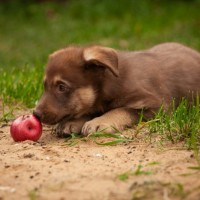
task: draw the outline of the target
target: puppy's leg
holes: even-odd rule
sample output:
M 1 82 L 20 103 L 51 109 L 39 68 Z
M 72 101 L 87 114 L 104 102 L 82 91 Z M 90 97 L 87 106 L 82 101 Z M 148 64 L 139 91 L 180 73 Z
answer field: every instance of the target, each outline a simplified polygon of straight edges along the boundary
M 137 122 L 139 118 L 139 114 L 136 110 L 127 108 L 118 108 L 113 110 L 112 110 L 99 117 L 93 119 L 85 123 L 81 131 L 83 135 L 87 135 L 94 132 L 103 130 L 110 133 L 116 132 L 115 129 L 120 130 L 120 131 L 127 127 L 131 127 L 133 122 Z
M 61 137 L 72 134 L 73 133 L 81 133 L 81 130 L 83 126 L 86 121 L 90 120 L 90 118 L 85 116 L 86 117 L 84 117 L 77 119 L 70 120 L 68 121 L 69 120 L 64 120 L 57 125 L 56 128 L 56 134 L 60 137 Z

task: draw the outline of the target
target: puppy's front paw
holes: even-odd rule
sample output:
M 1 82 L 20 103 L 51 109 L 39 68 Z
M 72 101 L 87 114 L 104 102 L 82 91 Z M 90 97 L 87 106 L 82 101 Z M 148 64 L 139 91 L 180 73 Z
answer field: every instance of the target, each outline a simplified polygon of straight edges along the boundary
M 69 135 L 73 133 L 81 133 L 81 130 L 86 120 L 87 119 L 74 119 L 76 120 L 64 121 L 62 122 L 57 125 L 56 129 L 56 133 L 59 137 L 63 137 Z
M 96 118 L 92 120 L 85 123 L 82 129 L 81 133 L 86 136 L 90 134 L 91 133 L 93 133 L 99 131 L 103 131 L 108 133 L 112 133 L 116 132 L 116 129 L 121 129 L 121 128 L 117 126 L 117 125 L 106 121 L 100 118 Z

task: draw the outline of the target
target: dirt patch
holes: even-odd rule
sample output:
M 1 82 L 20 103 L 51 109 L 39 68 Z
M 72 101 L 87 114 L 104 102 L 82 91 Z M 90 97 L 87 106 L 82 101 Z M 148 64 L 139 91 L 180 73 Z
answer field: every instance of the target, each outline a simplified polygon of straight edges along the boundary
M 94 200 L 152 199 L 190 199 L 199 200 L 200 194 L 200 175 L 199 170 L 190 169 L 188 167 L 197 165 L 192 151 L 184 150 L 181 145 L 168 145 L 161 148 L 157 144 L 153 144 L 138 142 L 133 142 L 126 144 L 120 144 L 116 146 L 99 146 L 93 141 L 82 141 L 74 146 L 70 146 L 66 145 L 65 139 L 58 138 L 52 134 L 50 129 L 44 128 L 42 138 L 37 142 L 28 141 L 20 143 L 15 143 L 10 136 L 9 131 L 9 125 L 1 125 L 0 132 L 0 200 L 20 199 L 57 200 L 62 200 L 66 199 L 75 200 Z

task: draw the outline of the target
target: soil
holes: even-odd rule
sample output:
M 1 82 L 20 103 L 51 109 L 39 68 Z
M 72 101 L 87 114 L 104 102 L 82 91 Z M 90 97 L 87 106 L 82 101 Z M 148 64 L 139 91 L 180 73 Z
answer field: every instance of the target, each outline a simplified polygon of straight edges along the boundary
M 200 170 L 190 169 L 191 166 L 198 166 L 193 152 L 184 148 L 182 144 L 166 144 L 161 147 L 155 140 L 151 145 L 148 141 L 140 140 L 133 142 L 120 144 L 113 146 L 102 146 L 97 144 L 92 140 L 80 141 L 73 146 L 68 145 L 65 138 L 57 138 L 52 132 L 50 128 L 44 126 L 42 137 L 37 142 L 27 141 L 18 143 L 14 142 L 9 133 L 9 127 L 10 123 L 1 123 L 0 134 L 0 200 L 25 200 L 23 199 L 38 200 L 106 200 L 153 199 L 164 200 L 177 199 L 200 200 Z M 28 111 L 19 111 L 24 114 Z M 109 140 L 104 138 L 105 141 Z

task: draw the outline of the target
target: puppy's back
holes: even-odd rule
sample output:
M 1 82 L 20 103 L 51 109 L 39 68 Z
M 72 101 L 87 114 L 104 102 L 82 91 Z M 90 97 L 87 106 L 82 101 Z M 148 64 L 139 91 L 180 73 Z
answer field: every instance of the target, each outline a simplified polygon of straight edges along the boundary
M 122 77 L 126 77 L 126 80 L 124 82 L 129 91 L 133 92 L 135 88 L 140 88 L 140 91 L 151 91 L 152 94 L 161 98 L 168 99 L 175 98 L 179 100 L 183 97 L 190 98 L 192 95 L 192 93 L 200 93 L 200 53 L 190 48 L 180 44 L 176 43 L 164 43 L 155 46 L 151 48 L 144 51 L 131 52 L 123 53 L 119 53 L 119 67 Z

